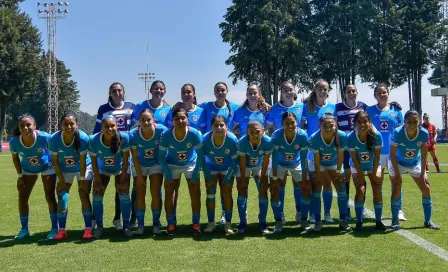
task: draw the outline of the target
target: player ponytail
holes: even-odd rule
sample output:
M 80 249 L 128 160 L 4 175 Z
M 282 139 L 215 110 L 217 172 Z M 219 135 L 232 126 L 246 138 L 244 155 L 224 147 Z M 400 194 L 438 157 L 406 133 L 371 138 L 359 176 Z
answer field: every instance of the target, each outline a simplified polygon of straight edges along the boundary
M 117 154 L 117 153 L 120 149 L 121 144 L 122 142 L 122 138 L 120 132 L 117 130 L 115 134 L 112 136 L 111 151 L 113 154 Z
M 15 128 L 13 132 L 13 136 L 15 136 L 16 137 L 21 135 L 20 129 L 19 128 L 19 124 L 20 120 L 25 119 L 23 118 L 28 118 L 32 120 L 35 125 L 35 120 L 33 116 L 32 115 L 28 113 L 23 113 L 25 114 L 20 115 L 17 120 L 17 127 Z
M 308 97 L 309 98 L 306 98 L 308 110 L 308 114 L 314 115 L 314 113 L 317 101 L 317 97 L 316 90 L 321 84 L 325 84 L 328 86 L 329 86 L 328 82 L 323 79 L 319 79 L 315 84 L 312 91 Z
M 332 120 L 335 126 L 335 130 L 333 135 L 334 139 L 334 144 L 338 151 L 339 151 L 340 144 L 339 133 L 338 134 L 337 120 L 335 116 L 331 113 L 325 113 L 324 115 L 320 117 L 319 122 L 319 126 L 323 121 L 328 120 Z
M 367 149 L 368 151 L 372 151 L 374 146 L 375 130 L 376 130 L 371 121 L 370 117 L 368 113 L 364 111 L 360 111 L 355 114 L 354 119 L 355 127 L 359 118 L 363 117 L 365 116 L 368 120 L 369 124 L 369 128 L 367 132 L 367 142 L 366 140 Z M 358 131 L 356 127 L 355 129 L 355 133 L 358 133 Z
M 73 149 L 74 147 L 75 152 L 79 152 L 80 146 L 80 133 L 78 127 L 77 127 L 74 132 Z M 78 123 L 77 118 L 74 112 L 67 112 L 61 117 L 60 122 L 62 125 L 63 120 L 68 117 L 73 117 L 76 123 Z M 62 132 L 62 129 L 61 130 Z
M 267 112 L 268 111 L 264 98 L 261 93 L 257 85 L 253 84 L 252 84 L 248 86 L 246 92 L 252 87 L 256 89 L 258 93 L 259 96 L 257 102 L 257 109 L 263 111 L 263 112 Z M 249 106 L 249 102 L 247 98 L 246 99 L 243 105 L 244 106 L 248 107 Z

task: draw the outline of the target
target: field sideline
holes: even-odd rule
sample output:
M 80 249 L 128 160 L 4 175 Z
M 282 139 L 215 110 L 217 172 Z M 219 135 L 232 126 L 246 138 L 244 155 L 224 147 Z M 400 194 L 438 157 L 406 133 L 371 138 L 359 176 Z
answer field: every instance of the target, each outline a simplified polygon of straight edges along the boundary
M 334 224 L 325 224 L 320 234 L 301 232 L 293 221 L 295 216 L 293 193 L 291 183 L 288 183 L 285 210 L 288 223 L 283 233 L 261 236 L 258 231 L 258 204 L 256 188 L 252 181 L 249 191 L 248 219 L 250 224 L 247 234 L 225 236 L 220 226 L 214 234 L 195 237 L 191 234 L 191 212 L 187 187 L 185 183 L 181 185 L 178 210 L 178 226 L 176 238 L 170 239 L 165 235 L 153 236 L 151 232 L 152 226 L 148 225 L 144 236 L 127 239 L 112 229 L 113 205 L 113 186 L 107 189 L 105 197 L 105 234 L 102 240 L 85 241 L 81 239 L 83 223 L 77 191 L 77 185 L 73 185 L 69 203 L 69 214 L 67 224 L 69 238 L 61 242 L 50 241 L 45 239 L 50 226 L 48 213 L 41 182 L 36 183 L 30 202 L 30 225 L 31 237 L 23 241 L 17 242 L 12 239 L 20 227 L 17 208 L 16 176 L 9 152 L 0 153 L 0 210 L 3 226 L 0 230 L 0 270 L 5 271 L 114 270 L 169 270 L 173 271 L 184 270 L 192 271 L 229 270 L 247 271 L 262 270 L 278 271 L 283 270 L 319 271 L 328 270 L 357 271 L 447 271 L 448 263 L 434 254 L 392 231 L 381 232 L 373 230 L 374 222 L 368 219 L 363 232 L 343 233 L 339 231 L 337 219 Z M 442 227 L 437 231 L 423 228 L 423 215 L 420 192 L 409 176 L 405 176 L 403 188 L 404 194 L 404 210 L 408 221 L 402 223 L 402 228 L 443 249 L 448 251 L 448 152 L 448 145 L 438 144 L 439 163 L 447 165 L 440 168 L 446 173 L 434 174 L 435 168 L 431 167 L 430 180 L 433 192 L 433 220 Z M 384 190 L 384 218 L 390 218 L 390 183 L 386 175 Z M 201 217 L 202 227 L 205 227 L 206 219 L 204 186 L 202 186 L 202 208 Z M 368 185 L 366 208 L 373 210 L 371 189 Z M 238 221 L 235 196 L 233 223 L 236 229 Z M 332 213 L 333 218 L 338 217 L 336 197 L 334 198 Z M 273 227 L 272 211 L 269 207 L 268 224 Z M 151 214 L 147 211 L 145 223 L 151 224 Z M 354 195 L 354 190 L 351 186 L 351 200 Z M 166 223 L 163 212 L 161 221 Z M 220 214 L 219 208 L 216 213 L 218 218 Z M 349 223 L 354 226 L 354 221 Z

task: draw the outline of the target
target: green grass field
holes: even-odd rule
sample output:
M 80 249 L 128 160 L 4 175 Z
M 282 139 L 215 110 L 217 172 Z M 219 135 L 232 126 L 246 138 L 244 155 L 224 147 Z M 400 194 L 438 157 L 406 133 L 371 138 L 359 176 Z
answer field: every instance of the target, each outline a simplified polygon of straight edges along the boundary
M 48 212 L 41 183 L 37 183 L 30 201 L 30 225 L 31 237 L 23 241 L 14 241 L 13 237 L 20 227 L 17 208 L 16 174 L 11 161 L 9 152 L 0 153 L 0 211 L 3 225 L 0 229 L 0 271 L 33 271 L 136 270 L 172 270 L 204 271 L 217 270 L 250 271 L 263 270 L 277 271 L 284 270 L 318 271 L 327 270 L 356 271 L 448 271 L 448 262 L 392 231 L 380 232 L 373 230 L 373 220 L 368 220 L 362 233 L 343 233 L 339 231 L 337 221 L 333 224 L 325 224 L 322 232 L 318 234 L 301 232 L 293 221 L 295 214 L 292 187 L 288 182 L 285 210 L 288 223 L 283 233 L 264 236 L 259 235 L 257 222 L 258 206 L 257 193 L 254 183 L 250 186 L 248 216 L 250 225 L 246 234 L 225 236 L 221 227 L 212 235 L 193 236 L 190 231 L 191 211 L 186 183 L 182 184 L 178 208 L 178 226 L 176 238 L 170 239 L 165 235 L 153 236 L 151 232 L 152 226 L 147 226 L 145 236 L 127 239 L 113 229 L 111 222 L 113 215 L 113 187 L 108 188 L 105 198 L 105 234 L 102 240 L 85 241 L 81 239 L 83 223 L 77 191 L 77 185 L 73 186 L 69 202 L 68 232 L 69 238 L 61 242 L 50 241 L 45 239 L 50 226 Z M 441 226 L 441 230 L 436 231 L 423 228 L 423 213 L 421 205 L 421 195 L 417 187 L 407 175 L 404 181 L 404 210 L 408 221 L 401 224 L 403 228 L 448 251 L 448 185 L 448 173 L 436 174 L 432 166 L 430 176 L 433 193 L 433 220 Z M 384 188 L 384 218 L 390 218 L 390 184 L 387 176 Z M 448 145 L 438 145 L 439 162 L 448 164 Z M 369 185 L 366 204 L 368 209 L 373 210 L 370 187 Z M 338 215 L 336 197 L 334 198 L 332 214 L 335 219 Z M 238 222 L 237 207 L 234 207 L 234 227 Z M 203 204 L 202 218 L 204 228 L 206 220 L 205 205 Z M 146 223 L 151 225 L 151 214 L 146 213 Z M 269 210 L 270 227 L 274 225 L 271 210 Z M 442 171 L 448 172 L 448 167 L 442 167 Z

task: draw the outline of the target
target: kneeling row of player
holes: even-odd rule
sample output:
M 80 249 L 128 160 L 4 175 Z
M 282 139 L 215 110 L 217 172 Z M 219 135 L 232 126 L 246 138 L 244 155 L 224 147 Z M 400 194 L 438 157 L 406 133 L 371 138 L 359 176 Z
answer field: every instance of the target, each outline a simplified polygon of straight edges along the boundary
M 249 179 L 252 175 L 258 188 L 260 232 L 269 233 L 266 222 L 268 206 L 268 190 L 271 195 L 271 205 L 276 222 L 274 232 L 280 232 L 283 228 L 282 218 L 286 175 L 290 172 L 295 188 L 301 188 L 300 215 L 301 229 L 318 231 L 322 229 L 321 212 L 322 171 L 327 171 L 336 187 L 340 217 L 340 229 L 347 231 L 351 230 L 346 221 L 347 195 L 340 171 L 343 161 L 343 152 L 347 147 L 351 156 L 350 165 L 356 187 L 355 208 L 357 217 L 356 230 L 362 230 L 362 217 L 364 205 L 365 174 L 370 178 L 373 192 L 376 222 L 376 228 L 386 229 L 381 221 L 383 205 L 379 163 L 382 144 L 381 134 L 374 129 L 366 112 L 358 112 L 354 118 L 356 129 L 348 135 L 338 130 L 335 117 L 330 114 L 324 115 L 320 121 L 320 129 L 308 139 L 307 134 L 297 126 L 298 122 L 294 114 L 287 112 L 282 115 L 282 128 L 274 132 L 271 138 L 265 135 L 263 126 L 255 119 L 249 123 L 246 135 L 239 140 L 228 130 L 225 118 L 218 115 L 213 118 L 211 131 L 202 136 L 198 131 L 188 126 L 188 114 L 181 107 L 173 112 L 174 126 L 169 129 L 155 123 L 151 110 L 143 110 L 140 114 L 140 126 L 129 133 L 118 132 L 114 116 L 105 116 L 102 120 L 102 132 L 90 137 L 77 129 L 76 117 L 71 114 L 63 116 L 62 130 L 51 136 L 36 130 L 33 118 L 27 114 L 19 118 L 19 136 L 11 139 L 11 149 L 15 166 L 18 173 L 19 206 L 22 228 L 15 239 L 28 237 L 28 206 L 27 202 L 38 173 L 42 174 L 45 186 L 56 171 L 58 200 L 56 221 L 48 195 L 52 226 L 49 237 L 59 240 L 67 237 L 66 224 L 68 194 L 75 175 L 79 182 L 79 189 L 86 229 L 83 238 L 101 237 L 103 233 L 103 196 L 111 176 L 115 176 L 115 182 L 119 192 L 125 235 L 129 236 L 133 234 L 129 220 L 132 206 L 129 195 L 130 177 L 128 169 L 132 169 L 136 191 L 135 213 L 138 223 L 136 234 L 144 234 L 146 180 L 149 176 L 152 201 L 153 233 L 160 233 L 160 217 L 162 205 L 160 194 L 163 178 L 165 176 L 165 207 L 168 234 L 174 235 L 176 222 L 176 206 L 181 173 L 185 175 L 188 184 L 192 206 L 194 234 L 200 233 L 200 215 L 201 199 L 199 171 L 203 171 L 206 182 L 206 198 L 208 225 L 204 232 L 212 232 L 215 227 L 215 197 L 217 183 L 221 187 L 227 234 L 233 233 L 231 226 L 233 203 L 232 195 L 233 179 L 237 177 L 238 191 L 237 203 L 240 220 L 237 232 L 244 233 L 246 226 L 246 208 Z M 391 204 L 394 229 L 399 229 L 398 212 L 402 173 L 409 173 L 421 188 L 426 227 L 436 229 L 440 228 L 431 221 L 432 202 L 429 183 L 425 172 L 420 166 L 426 162 L 428 132 L 419 126 L 418 112 L 410 111 L 405 114 L 405 124 L 397 129 L 391 140 L 391 148 L 389 168 L 393 186 Z M 316 221 L 314 228 L 310 228 L 306 221 L 311 205 Z M 89 197 L 92 178 L 94 191 L 93 202 L 91 207 Z M 98 226 L 92 234 L 92 208 Z M 46 142 L 52 155 L 54 171 L 46 149 Z M 134 165 L 129 167 L 129 148 L 132 152 Z M 268 170 L 271 153 L 273 157 L 271 169 Z

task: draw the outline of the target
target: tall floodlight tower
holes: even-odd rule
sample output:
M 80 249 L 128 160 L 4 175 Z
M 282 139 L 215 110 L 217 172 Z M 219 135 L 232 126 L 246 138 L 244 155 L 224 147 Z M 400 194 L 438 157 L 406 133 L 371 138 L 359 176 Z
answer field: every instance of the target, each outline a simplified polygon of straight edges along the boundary
M 145 94 L 146 98 L 149 98 L 149 91 L 148 87 L 149 83 L 153 82 L 155 78 L 154 73 L 150 73 L 149 70 L 149 44 L 147 41 L 146 54 L 146 72 L 142 73 L 138 73 L 138 79 L 142 80 L 144 82 L 145 88 L 144 86 Z
M 47 21 L 47 41 L 48 45 L 47 50 L 47 59 L 48 57 L 47 70 L 48 75 L 47 82 L 47 122 L 46 127 L 48 132 L 52 133 L 58 130 L 58 109 L 59 101 L 58 97 L 59 91 L 57 76 L 56 42 L 56 23 L 57 19 L 63 19 L 69 11 L 65 8 L 69 5 L 69 2 L 46 2 L 42 3 L 38 2 L 36 6 L 44 8 L 42 9 L 38 9 L 38 17 Z

